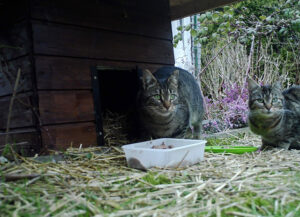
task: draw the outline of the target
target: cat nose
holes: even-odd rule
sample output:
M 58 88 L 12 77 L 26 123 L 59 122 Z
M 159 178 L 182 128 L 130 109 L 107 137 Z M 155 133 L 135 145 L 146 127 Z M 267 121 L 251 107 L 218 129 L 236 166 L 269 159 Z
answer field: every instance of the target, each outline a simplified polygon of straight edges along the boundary
M 171 104 L 170 102 L 165 102 L 163 103 L 165 108 L 168 110 L 170 108 Z
M 270 110 L 272 106 L 271 104 L 267 103 L 266 102 L 265 107 L 269 110 Z

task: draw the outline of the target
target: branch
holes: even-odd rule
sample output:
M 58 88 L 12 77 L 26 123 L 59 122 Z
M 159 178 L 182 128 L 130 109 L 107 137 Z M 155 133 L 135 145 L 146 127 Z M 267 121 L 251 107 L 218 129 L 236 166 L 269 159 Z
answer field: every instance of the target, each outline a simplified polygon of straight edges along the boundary
M 250 53 L 248 59 L 248 64 L 246 72 L 246 78 L 247 78 L 250 71 L 251 66 L 251 62 L 254 50 L 255 35 L 252 35 L 252 39 Z
M 222 52 L 226 47 L 238 38 L 237 35 L 236 37 L 225 44 L 218 52 L 206 65 L 201 71 L 199 74 L 199 81 L 200 79 L 201 74 L 208 68 L 208 67 Z
M 13 91 L 13 93 L 12 97 L 10 101 L 8 116 L 7 121 L 6 133 L 10 132 L 9 131 L 10 125 L 11 116 L 14 100 L 15 99 L 18 86 L 20 78 L 21 73 L 21 69 L 19 68 L 18 70 L 16 79 Z M 7 139 L 6 137 L 6 141 L 7 143 Z
M 9 181 L 15 181 L 23 179 L 31 179 L 36 178 L 41 176 L 38 174 L 33 173 L 31 174 L 5 174 L 3 175 L 4 181 L 8 182 Z
M 16 79 L 13 91 L 13 93 L 12 97 L 10 101 L 8 114 L 7 121 L 6 133 L 8 133 L 9 132 L 11 116 L 13 107 L 14 100 L 16 96 L 16 94 L 19 82 L 21 73 L 21 69 L 19 68 L 18 70 Z M 18 162 L 18 161 L 14 152 L 13 148 L 10 146 L 11 153 L 13 156 L 16 162 Z M 7 134 L 5 138 L 5 145 L 7 145 L 8 141 L 8 139 L 9 135 Z

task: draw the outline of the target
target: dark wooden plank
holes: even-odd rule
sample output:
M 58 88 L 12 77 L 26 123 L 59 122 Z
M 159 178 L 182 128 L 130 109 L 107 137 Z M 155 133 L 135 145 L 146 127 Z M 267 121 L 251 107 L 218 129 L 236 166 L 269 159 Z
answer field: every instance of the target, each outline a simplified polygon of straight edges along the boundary
M 91 91 L 38 91 L 39 99 L 39 104 L 40 118 L 43 125 L 59 123 L 66 123 L 84 121 L 94 121 L 93 99 Z
M 11 144 L 15 151 L 23 156 L 31 156 L 39 152 L 41 148 L 40 140 L 40 136 L 38 132 L 35 129 L 31 128 L 26 128 L 28 129 L 24 129 L 14 130 L 10 131 L 8 137 L 8 143 Z M 0 154 L 2 154 L 5 149 L 6 145 L 5 147 L 6 134 L 2 132 L 0 132 Z
M 32 93 L 26 93 L 24 94 L 18 94 L 14 102 L 11 117 L 10 128 L 26 127 L 30 126 L 34 126 L 34 123 L 32 109 L 29 107 L 27 105 L 31 105 L 32 100 Z M 9 107 L 11 96 L 7 96 L 5 97 L 1 97 L 0 100 L 0 129 L 6 129 L 7 125 L 7 119 Z M 22 104 L 21 102 L 25 103 L 26 105 Z
M 119 60 L 163 64 L 174 64 L 173 47 L 172 42 L 173 41 L 149 38 L 141 36 L 117 33 L 108 31 L 88 29 L 77 27 L 73 27 L 55 24 L 50 24 L 46 25 L 42 23 L 35 22 L 33 24 L 34 50 L 35 54 L 54 55 L 73 57 L 91 58 L 109 60 Z
M 5 47 L 0 48 L 0 54 L 2 58 L 6 60 L 10 60 L 14 58 L 28 54 L 28 53 L 30 49 L 30 41 L 28 37 L 27 26 L 26 20 L 22 22 L 8 27 L 2 28 L 1 27 L 0 38 L 0 43 L 1 45 L 5 45 Z
M 43 127 L 48 131 L 42 131 L 42 136 L 43 146 L 52 149 L 61 150 L 65 150 L 70 147 L 79 147 L 81 143 L 83 147 L 96 146 L 97 144 L 95 124 L 92 122 L 86 122 L 88 123 L 67 124 L 61 125 L 47 126 Z
M 0 28 L 4 28 L 11 25 L 16 23 L 26 18 L 27 15 L 29 11 L 29 1 L 27 0 L 1 0 L 0 3 Z
M 215 0 L 211 1 L 207 0 L 208 1 L 190 0 L 170 0 L 170 5 L 171 19 L 173 20 L 178 19 L 189 16 L 194 14 L 198 14 L 201 12 L 209 10 L 226 5 L 231 4 L 238 1 L 239 0 Z
M 36 69 L 37 85 L 39 90 L 62 89 L 92 89 L 91 85 L 91 81 L 90 66 L 96 66 L 96 65 L 109 67 L 113 68 L 115 67 L 122 68 L 135 69 L 136 67 L 149 69 L 152 71 L 162 66 L 157 64 L 148 64 L 132 62 L 122 62 L 99 60 L 94 60 L 75 58 L 58 57 L 40 56 L 35 56 Z
M 46 89 L 91 89 L 91 84 L 90 65 L 94 61 L 83 59 L 66 58 L 54 57 L 49 57 L 37 56 L 35 58 L 36 68 L 37 86 L 39 90 Z
M 89 1 L 83 2 L 80 0 L 74 0 L 71 4 L 69 0 L 32 0 L 31 9 L 33 18 L 38 19 L 69 24 L 78 25 L 96 28 L 101 28 L 110 30 L 157 37 L 171 40 L 172 38 L 171 23 L 169 13 L 169 2 L 166 0 L 155 0 L 151 1 L 145 0 L 119 0 Z
M 0 96 L 2 96 L 12 94 L 12 90 L 14 85 L 18 69 L 19 67 L 21 70 L 21 75 L 17 91 L 19 92 L 30 91 L 32 90 L 32 81 L 31 62 L 29 61 L 29 57 L 22 57 L 22 58 L 4 63 L 3 64 L 3 69 L 6 73 L 2 72 L 0 74 Z

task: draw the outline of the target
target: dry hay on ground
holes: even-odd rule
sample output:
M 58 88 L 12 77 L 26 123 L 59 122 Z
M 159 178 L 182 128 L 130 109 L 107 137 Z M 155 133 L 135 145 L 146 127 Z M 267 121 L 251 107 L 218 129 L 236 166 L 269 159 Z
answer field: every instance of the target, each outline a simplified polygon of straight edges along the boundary
M 109 111 L 105 111 L 107 112 L 103 118 L 104 141 L 107 146 L 117 145 L 121 145 L 129 143 L 128 136 L 126 130 L 125 130 L 128 119 L 126 114 L 122 114 L 114 113 Z
M 65 154 L 66 158 L 58 163 L 39 163 L 31 159 L 22 159 L 23 163 L 19 165 L 9 164 L 1 165 L 2 175 L 15 174 L 33 174 L 31 179 L 14 182 L 0 182 L 0 212 L 10 215 L 21 216 L 25 214 L 32 216 L 37 213 L 43 216 L 92 216 L 97 214 L 107 216 L 185 216 L 191 214 L 202 216 L 300 216 L 300 151 L 286 151 L 276 149 L 259 153 L 250 153 L 241 155 L 205 153 L 205 160 L 199 164 L 183 169 L 172 170 L 152 168 L 147 173 L 133 169 L 127 167 L 123 152 L 118 148 L 111 147 L 105 148 L 70 149 Z M 255 136 L 247 136 L 234 142 L 238 144 L 259 146 L 260 140 Z

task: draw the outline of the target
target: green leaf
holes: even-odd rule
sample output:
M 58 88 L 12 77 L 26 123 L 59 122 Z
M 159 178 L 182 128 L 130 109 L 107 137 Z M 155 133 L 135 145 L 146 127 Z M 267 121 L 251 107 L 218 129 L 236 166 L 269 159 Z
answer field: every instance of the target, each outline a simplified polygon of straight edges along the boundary
M 191 29 L 191 31 L 190 32 L 192 37 L 196 37 L 197 35 L 197 31 L 195 29 Z
M 211 20 L 212 18 L 212 13 L 210 12 L 206 12 L 206 15 L 207 19 Z
M 203 27 L 199 29 L 199 35 L 202 36 L 206 34 L 207 34 L 208 30 L 208 28 L 207 27 Z
M 214 33 L 212 35 L 213 40 L 214 39 L 216 39 L 219 35 L 220 34 Z
M 203 37 L 199 39 L 199 42 L 202 44 L 207 42 L 208 40 L 208 38 L 207 37 Z
M 284 35 L 285 35 L 286 31 L 286 28 L 282 27 L 284 28 L 282 28 L 279 30 L 279 34 Z
M 210 24 L 206 27 L 208 27 L 208 32 L 210 32 L 214 31 L 215 24 L 214 26 L 214 24 Z
M 262 15 L 259 17 L 262 21 L 266 19 L 267 17 L 263 15 Z
M 274 22 L 274 18 L 269 16 L 266 18 L 266 21 L 270 23 L 273 22 Z
M 194 45 L 196 45 L 200 44 L 200 43 L 199 39 L 195 39 L 197 40 L 194 40 Z
M 294 31 L 299 32 L 300 32 L 300 18 L 298 18 L 298 19 L 291 22 L 292 28 Z
M 227 11 L 228 14 L 233 16 L 234 15 L 234 11 L 232 7 L 231 10 Z
M 206 18 L 206 14 L 201 14 L 199 18 L 198 19 L 200 23 L 204 22 L 204 21 Z
M 224 6 L 224 10 L 226 11 L 231 9 L 231 7 L 229 6 Z
M 183 27 L 182 26 L 178 26 L 177 29 L 178 31 L 182 31 Z
M 187 31 L 189 31 L 191 28 L 191 24 L 190 24 L 186 26 L 185 26 L 184 30 Z
M 250 28 L 246 29 L 246 31 L 248 34 L 252 34 L 256 33 L 255 29 L 253 28 Z
M 215 19 L 219 18 L 219 13 L 213 13 L 212 16 L 212 18 L 216 18 Z

